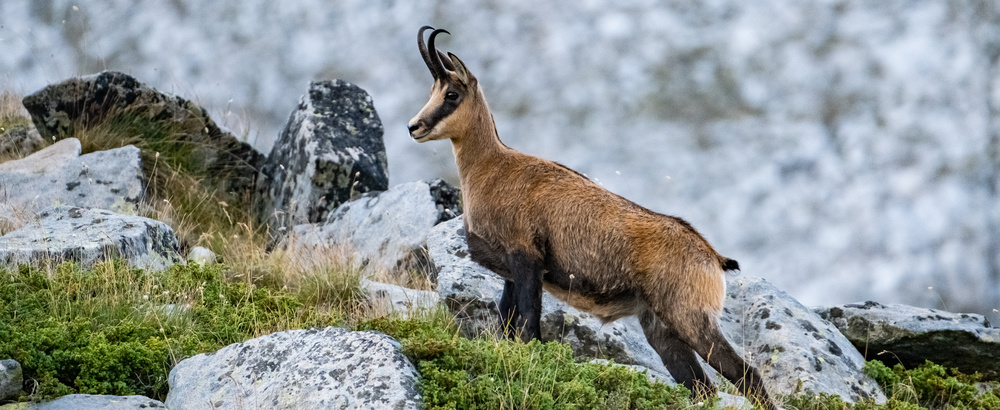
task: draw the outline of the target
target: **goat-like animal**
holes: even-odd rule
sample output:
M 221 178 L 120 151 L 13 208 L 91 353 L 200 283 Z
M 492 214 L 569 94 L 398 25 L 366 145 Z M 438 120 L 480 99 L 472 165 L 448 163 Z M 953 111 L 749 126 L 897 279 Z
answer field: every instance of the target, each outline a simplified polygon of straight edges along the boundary
M 447 31 L 425 26 L 418 31 L 418 48 L 434 79 L 429 101 L 408 124 L 410 135 L 418 142 L 450 138 L 460 174 L 467 240 L 472 259 L 506 279 L 500 305 L 501 324 L 509 337 L 541 338 L 540 321 L 543 288 L 578 309 L 586 311 L 606 322 L 637 314 L 648 340 L 674 378 L 698 395 L 714 394 L 715 389 L 696 358 L 696 353 L 739 388 L 741 392 L 764 408 L 776 408 L 764 389 L 759 372 L 747 364 L 727 341 L 717 326 L 725 293 L 724 271 L 738 269 L 738 263 L 717 253 L 696 230 L 682 219 L 655 213 L 605 189 L 564 165 L 517 152 L 500 142 L 492 116 L 477 80 L 457 56 L 439 52 L 434 45 L 436 36 Z M 433 30 L 425 44 L 424 31 Z

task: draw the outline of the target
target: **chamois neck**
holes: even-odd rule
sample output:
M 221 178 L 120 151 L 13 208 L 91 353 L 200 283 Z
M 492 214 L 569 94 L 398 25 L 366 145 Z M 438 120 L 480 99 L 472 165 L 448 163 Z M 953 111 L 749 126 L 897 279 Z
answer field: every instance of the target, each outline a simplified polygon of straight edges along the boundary
M 498 159 L 511 150 L 500 141 L 492 115 L 485 101 L 479 97 L 473 120 L 469 125 L 466 133 L 460 138 L 452 139 L 453 148 L 460 175 L 464 180 L 469 173 L 477 167 L 481 167 L 486 163 L 490 163 Z

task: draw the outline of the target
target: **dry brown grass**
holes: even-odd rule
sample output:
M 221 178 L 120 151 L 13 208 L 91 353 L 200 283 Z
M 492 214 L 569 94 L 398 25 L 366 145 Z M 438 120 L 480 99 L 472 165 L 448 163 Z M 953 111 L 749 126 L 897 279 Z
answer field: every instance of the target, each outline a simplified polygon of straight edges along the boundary
M 0 123 L 10 118 L 19 117 L 28 118 L 29 116 L 27 112 L 24 108 L 21 102 L 21 96 L 15 93 L 5 90 L 0 91 Z

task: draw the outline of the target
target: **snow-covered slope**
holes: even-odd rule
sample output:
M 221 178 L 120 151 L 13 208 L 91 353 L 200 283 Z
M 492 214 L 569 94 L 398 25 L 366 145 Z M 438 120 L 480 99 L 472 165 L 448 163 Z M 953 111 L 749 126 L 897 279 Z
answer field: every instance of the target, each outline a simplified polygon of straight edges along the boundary
M 0 4 L 0 85 L 24 93 L 76 74 L 112 69 L 129 72 L 152 86 L 200 101 L 229 129 L 251 129 L 250 138 L 263 148 L 271 142 L 310 80 L 341 78 L 369 90 L 385 125 L 391 184 L 440 175 L 457 182 L 448 143 L 413 144 L 406 133 L 406 122 L 424 103 L 431 81 L 415 47 L 416 29 L 425 24 L 448 28 L 454 36 L 441 38 L 440 46 L 459 55 L 479 77 L 492 104 L 502 138 L 515 149 L 561 161 L 650 208 L 689 219 L 722 253 L 739 260 L 745 271 L 764 276 L 807 303 L 850 302 L 865 299 L 976 311 L 1000 320 L 992 310 L 1000 308 L 1000 4 L 992 1 L 841 1 L 715 0 L 700 2 L 639 0 L 566 2 L 543 0 L 488 2 L 189 0 L 3 0 Z

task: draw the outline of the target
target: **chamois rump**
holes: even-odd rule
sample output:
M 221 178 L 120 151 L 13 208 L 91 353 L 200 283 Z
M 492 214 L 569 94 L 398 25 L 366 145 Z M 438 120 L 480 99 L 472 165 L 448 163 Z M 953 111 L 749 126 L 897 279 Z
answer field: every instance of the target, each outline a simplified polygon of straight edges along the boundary
M 418 48 L 434 80 L 429 101 L 407 125 L 416 142 L 450 139 L 460 174 L 467 240 L 472 259 L 506 279 L 499 307 L 502 325 L 508 337 L 541 338 L 540 320 L 543 289 L 578 309 L 589 312 L 606 323 L 631 315 L 638 315 L 646 337 L 674 378 L 698 395 L 714 394 L 715 388 L 696 359 L 696 353 L 739 388 L 744 395 L 767 409 L 776 408 L 763 387 L 759 372 L 744 361 L 722 335 L 718 325 L 725 293 L 725 271 L 738 269 L 738 262 L 720 255 L 693 227 L 681 219 L 653 212 L 603 188 L 578 173 L 558 163 L 517 152 L 502 143 L 480 85 L 461 60 L 450 52 L 446 55 L 435 48 L 435 37 L 448 31 L 425 26 L 418 31 Z M 433 30 L 424 44 L 424 31 Z

